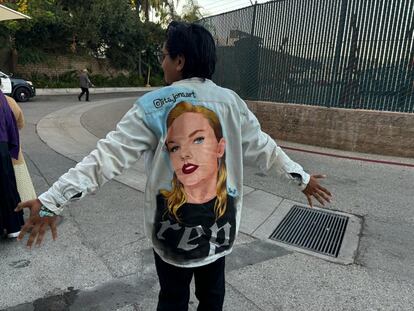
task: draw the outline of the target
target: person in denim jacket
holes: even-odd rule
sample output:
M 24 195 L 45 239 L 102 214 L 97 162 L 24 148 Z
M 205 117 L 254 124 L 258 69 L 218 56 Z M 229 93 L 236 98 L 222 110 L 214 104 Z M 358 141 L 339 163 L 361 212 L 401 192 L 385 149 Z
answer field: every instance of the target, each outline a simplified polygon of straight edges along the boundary
M 121 173 L 144 155 L 147 178 L 145 194 L 145 232 L 152 242 L 157 273 L 161 287 L 157 310 L 187 310 L 189 301 L 189 285 L 194 275 L 199 306 L 198 310 L 222 310 L 225 292 L 224 270 L 225 256 L 232 251 L 232 245 L 239 229 L 243 195 L 243 167 L 248 164 L 256 166 L 266 174 L 282 175 L 297 185 L 307 197 L 311 206 L 313 197 L 322 204 L 330 201 L 331 193 L 317 181 L 324 175 L 308 175 L 300 165 L 289 158 L 270 136 L 263 132 L 257 119 L 244 102 L 234 91 L 216 85 L 211 79 L 216 65 L 216 51 L 213 37 L 203 26 L 172 21 L 167 30 L 165 43 L 159 55 L 167 86 L 141 96 L 118 124 L 115 130 L 99 141 L 95 150 L 56 181 L 48 191 L 40 195 L 38 199 L 21 203 L 17 209 L 30 208 L 31 216 L 18 239 L 22 239 L 29 228 L 33 228 L 27 243 L 29 247 L 42 242 L 46 227 L 51 226 L 52 236 L 56 238 L 56 217 L 68 203 L 96 191 L 105 183 Z M 190 110 L 171 121 L 170 116 L 176 108 L 184 105 Z M 200 152 L 203 144 L 210 144 L 209 153 L 202 157 Z M 225 163 L 225 178 L 220 172 L 220 163 Z M 177 194 L 174 183 L 185 190 Z M 209 120 L 201 110 L 215 116 Z M 203 167 L 208 163 L 211 173 Z M 213 130 L 216 141 L 211 140 Z M 170 198 L 179 195 L 178 201 Z M 221 129 L 213 125 L 218 122 Z M 213 156 L 209 161 L 207 155 Z M 215 203 L 220 199 L 222 204 Z

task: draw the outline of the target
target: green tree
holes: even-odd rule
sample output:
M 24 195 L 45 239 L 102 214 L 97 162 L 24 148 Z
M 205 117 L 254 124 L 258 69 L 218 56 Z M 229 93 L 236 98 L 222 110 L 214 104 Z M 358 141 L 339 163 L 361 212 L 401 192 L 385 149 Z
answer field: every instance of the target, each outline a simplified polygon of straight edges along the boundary
M 178 7 L 179 1 L 170 1 L 162 7 L 156 12 L 156 16 L 157 16 L 161 25 L 165 27 L 173 20 L 178 21 L 193 22 L 202 19 L 201 8 L 196 1 L 192 0 L 187 0 L 183 7 L 183 11 L 180 16 L 176 10 L 177 5 Z
M 108 58 L 116 68 L 141 71 L 142 59 L 142 55 L 148 55 L 155 47 L 160 45 L 163 38 L 163 31 L 160 26 L 152 23 L 144 23 L 137 17 L 135 3 L 127 0 L 120 1 L 112 0 L 93 0 L 86 2 L 77 0 L 73 1 L 69 0 L 59 0 L 60 4 L 70 13 L 71 19 L 70 23 L 73 35 L 73 42 L 72 47 L 75 43 L 78 50 L 84 48 L 97 58 Z M 143 65 L 148 67 L 151 63 L 155 69 L 158 63 L 151 57 L 143 57 L 148 60 Z
M 201 6 L 200 6 L 193 0 L 187 0 L 187 3 L 185 4 L 183 8 L 183 12 L 180 19 L 188 22 L 194 22 L 200 20 L 202 17 L 201 10 Z
M 19 54 L 23 53 L 30 61 L 41 61 L 42 51 L 47 50 L 60 49 L 62 40 L 68 33 L 63 22 L 64 18 L 60 16 L 62 12 L 55 4 L 53 0 L 31 0 L 30 2 L 24 1 L 4 1 L 7 6 L 14 9 L 24 11 L 22 12 L 29 15 L 33 18 L 29 20 L 19 20 L 4 22 L 0 24 L 0 45 L 10 50 L 9 70 L 14 72 Z
M 143 75 L 151 69 L 152 74 L 161 74 L 161 70 L 155 55 L 164 39 L 165 33 L 165 26 L 173 19 L 179 20 L 184 19 L 192 21 L 197 17 L 199 8 L 192 0 L 185 8 L 185 13 L 183 18 L 177 15 L 175 7 L 179 1 L 154 0 L 17 0 L 9 0 L 5 3 L 13 9 L 17 9 L 31 16 L 31 20 L 23 20 L 0 23 L 0 46 L 6 47 L 12 51 L 12 64 L 16 63 L 19 55 L 19 63 L 31 63 L 45 61 L 52 55 L 78 54 L 108 59 L 114 67 L 131 71 L 137 71 Z M 149 22 L 149 13 L 153 9 L 157 17 L 157 23 Z

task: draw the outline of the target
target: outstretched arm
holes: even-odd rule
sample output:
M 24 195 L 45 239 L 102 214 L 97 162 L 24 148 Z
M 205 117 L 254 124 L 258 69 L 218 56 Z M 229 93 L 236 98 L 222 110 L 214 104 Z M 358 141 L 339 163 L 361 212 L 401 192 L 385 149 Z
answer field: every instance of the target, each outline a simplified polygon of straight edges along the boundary
M 108 181 L 120 174 L 138 160 L 144 151 L 155 149 L 157 140 L 153 132 L 144 123 L 141 110 L 135 105 L 123 118 L 118 124 L 115 131 L 110 132 L 105 139 L 99 140 L 95 149 L 73 168 L 59 178 L 48 191 L 40 195 L 39 199 L 44 206 L 56 214 L 59 214 L 62 210 L 64 205 L 71 201 L 83 198 L 87 194 L 95 192 Z
M 256 165 L 266 174 L 275 174 L 283 175 L 299 185 L 307 198 L 309 205 L 313 208 L 312 197 L 324 206 L 324 202 L 330 202 L 331 194 L 328 190 L 319 184 L 319 179 L 324 178 L 324 175 L 310 175 L 304 171 L 300 165 L 289 158 L 286 154 L 269 135 L 263 132 L 257 119 L 252 112 L 248 109 L 246 104 L 243 102 L 245 106 L 245 112 L 242 118 L 242 125 L 241 125 L 243 149 L 243 155 L 247 163 Z
M 72 201 L 82 198 L 87 194 L 95 192 L 105 183 L 121 173 L 125 169 L 129 167 L 138 160 L 144 151 L 155 149 L 157 140 L 154 134 L 144 123 L 141 110 L 135 105 L 123 118 L 118 124 L 116 130 L 108 134 L 106 138 L 99 141 L 95 150 L 94 150 L 73 168 L 59 178 L 48 191 L 40 195 L 38 199 L 20 203 L 16 210 L 21 210 L 26 207 L 30 209 L 30 217 L 28 223 L 23 229 L 19 237 L 20 240 L 31 227 L 32 232 L 29 238 L 28 245 L 30 247 L 37 236 L 37 244 L 42 243 L 44 232 L 49 225 L 52 229 L 52 234 L 56 237 L 56 230 L 53 230 L 53 225 L 55 228 L 56 215 L 61 213 L 65 205 Z M 43 213 L 45 217 L 41 217 L 43 208 Z

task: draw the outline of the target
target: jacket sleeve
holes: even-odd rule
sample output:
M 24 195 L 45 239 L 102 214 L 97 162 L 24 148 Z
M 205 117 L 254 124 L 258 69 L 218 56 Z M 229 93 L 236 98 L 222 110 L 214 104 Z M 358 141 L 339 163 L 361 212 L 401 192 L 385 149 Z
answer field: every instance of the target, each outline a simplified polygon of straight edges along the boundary
M 269 135 L 263 132 L 257 119 L 253 113 L 248 108 L 245 102 L 242 102 L 243 107 L 241 119 L 242 146 L 244 159 L 246 163 L 257 166 L 263 173 L 273 175 L 283 175 L 300 186 L 303 190 L 308 183 L 310 178 L 310 175 L 304 171 L 300 165 L 289 158 L 286 154 Z
M 104 139 L 99 140 L 95 149 L 73 168 L 59 178 L 48 191 L 40 195 L 39 199 L 45 207 L 56 214 L 61 213 L 64 205 L 71 201 L 82 198 L 87 194 L 95 192 L 104 184 L 116 176 L 122 173 L 123 170 L 128 168 L 138 160 L 143 152 L 156 148 L 157 139 L 153 133 L 145 124 L 143 120 L 143 114 L 138 105 L 134 105 L 134 107 L 129 110 L 118 124 L 115 131 L 110 132 Z

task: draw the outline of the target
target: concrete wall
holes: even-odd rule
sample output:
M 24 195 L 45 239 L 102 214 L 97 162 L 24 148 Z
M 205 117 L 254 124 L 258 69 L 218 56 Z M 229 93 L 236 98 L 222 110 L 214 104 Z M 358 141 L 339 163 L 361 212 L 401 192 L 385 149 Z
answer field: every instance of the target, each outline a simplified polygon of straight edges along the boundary
M 414 158 L 414 114 L 404 113 L 345 109 L 320 107 L 303 105 L 248 101 L 248 105 L 260 121 L 263 130 L 273 137 L 277 139 L 300 143 L 344 150 Z

